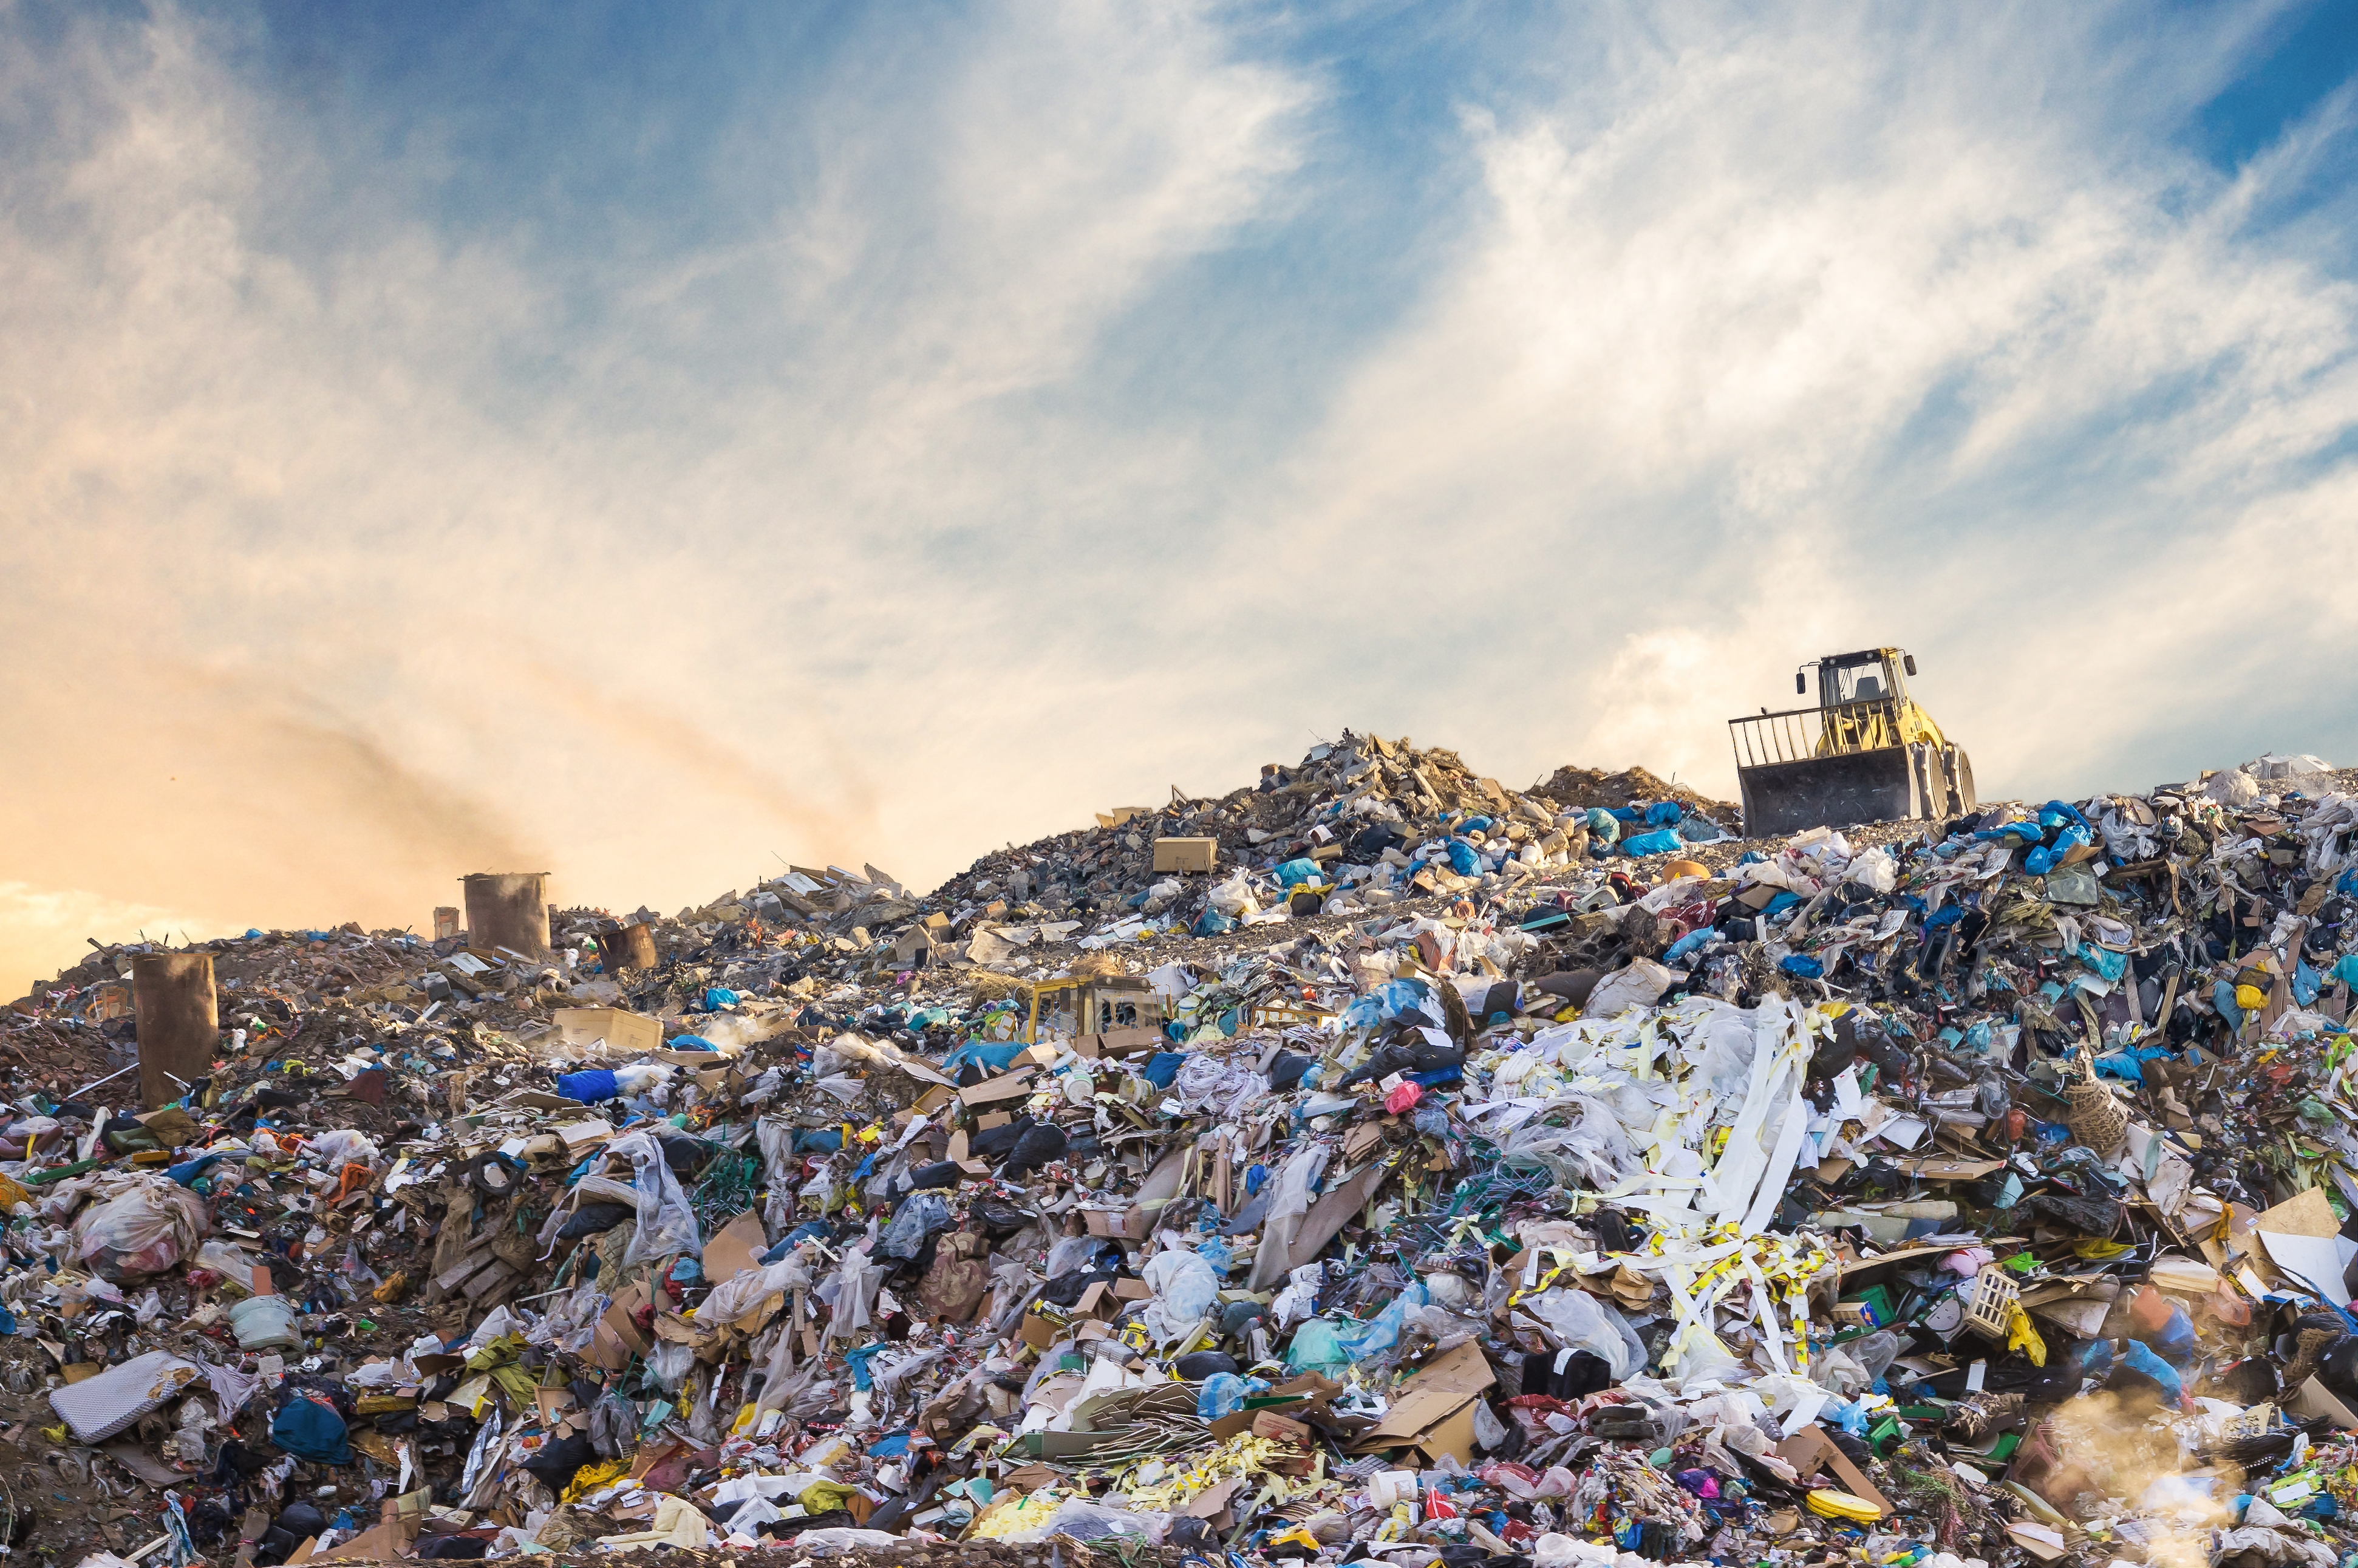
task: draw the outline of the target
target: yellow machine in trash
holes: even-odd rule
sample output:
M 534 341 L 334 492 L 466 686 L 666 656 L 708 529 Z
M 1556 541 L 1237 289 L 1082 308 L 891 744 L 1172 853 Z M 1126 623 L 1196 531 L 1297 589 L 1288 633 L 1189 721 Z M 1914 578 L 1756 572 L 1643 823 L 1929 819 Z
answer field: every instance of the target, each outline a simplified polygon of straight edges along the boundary
M 1970 761 L 1908 693 L 1905 678 L 1916 675 L 1915 658 L 1899 649 L 1885 647 L 1816 659 L 1818 705 L 1730 720 L 1747 836 L 1779 836 L 1813 827 L 1953 816 L 1973 810 L 1976 800 Z M 1796 670 L 1796 694 L 1808 694 L 1808 664 Z

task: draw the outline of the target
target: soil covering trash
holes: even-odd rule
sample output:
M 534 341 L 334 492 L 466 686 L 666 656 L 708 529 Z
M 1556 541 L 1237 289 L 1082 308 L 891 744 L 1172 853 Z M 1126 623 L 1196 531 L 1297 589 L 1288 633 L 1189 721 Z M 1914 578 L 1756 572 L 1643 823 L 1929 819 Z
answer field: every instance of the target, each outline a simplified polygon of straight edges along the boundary
M 2351 1568 L 2358 1508 L 2358 1180 L 2348 1011 L 2358 968 L 2358 776 L 2287 754 L 2140 794 L 1985 806 L 1964 816 L 1747 838 L 1736 809 L 1648 775 L 1565 769 L 1523 792 L 1475 774 L 1452 752 L 1349 734 L 1227 796 L 1106 810 L 1090 827 L 990 855 L 926 895 L 876 868 L 800 868 L 670 917 L 539 908 L 537 874 L 489 876 L 510 943 L 357 928 L 249 933 L 186 948 L 108 946 L 2 1013 L 0 1530 L 12 1552 L 68 1565 L 654 1555 L 1030 1568 L 1376 1561 L 1391 1568 L 1671 1563 Z

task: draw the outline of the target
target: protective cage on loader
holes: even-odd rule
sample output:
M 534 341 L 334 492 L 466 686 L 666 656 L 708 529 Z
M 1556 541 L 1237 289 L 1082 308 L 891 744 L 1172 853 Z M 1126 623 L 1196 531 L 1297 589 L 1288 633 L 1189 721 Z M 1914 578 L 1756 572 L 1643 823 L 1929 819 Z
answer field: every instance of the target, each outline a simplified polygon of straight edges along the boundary
M 1730 720 L 1747 836 L 1777 836 L 1816 827 L 1908 819 L 1939 819 L 1972 811 L 1976 802 L 1970 760 L 1908 695 L 1904 678 L 1916 673 L 1913 655 L 1887 646 L 1818 659 L 1818 706 Z M 1796 674 L 1796 693 L 1808 692 L 1807 665 Z

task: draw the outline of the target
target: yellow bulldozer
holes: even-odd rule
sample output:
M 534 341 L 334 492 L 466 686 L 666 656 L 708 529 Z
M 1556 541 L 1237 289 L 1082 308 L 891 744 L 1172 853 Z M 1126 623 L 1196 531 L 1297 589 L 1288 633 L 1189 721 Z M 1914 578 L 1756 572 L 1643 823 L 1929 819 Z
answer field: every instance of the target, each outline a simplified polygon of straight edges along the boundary
M 1817 706 L 1730 719 L 1747 836 L 1779 836 L 1812 827 L 1909 819 L 1937 820 L 1971 812 L 1976 802 L 1970 761 L 1908 693 L 1905 678 L 1916 675 L 1915 658 L 1898 648 L 1885 647 L 1817 658 Z M 1808 695 L 1810 665 L 1796 671 L 1796 693 Z

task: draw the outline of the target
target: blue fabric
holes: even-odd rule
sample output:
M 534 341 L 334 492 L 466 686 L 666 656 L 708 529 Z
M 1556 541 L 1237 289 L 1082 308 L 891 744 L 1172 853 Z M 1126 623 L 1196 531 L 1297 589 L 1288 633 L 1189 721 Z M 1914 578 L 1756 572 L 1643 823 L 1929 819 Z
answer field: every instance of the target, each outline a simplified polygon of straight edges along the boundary
M 2214 1008 L 2222 1019 L 2225 1020 L 2233 1031 L 2241 1032 L 2245 1016 L 2234 998 L 2235 988 L 2231 980 L 2222 979 L 2214 983 L 2212 1000 Z
M 1186 1058 L 1186 1054 L 1176 1052 L 1157 1052 L 1149 1060 L 1139 1075 L 1158 1089 L 1167 1089 L 1174 1080 L 1176 1073 Z
M 1207 906 L 1192 927 L 1192 934 L 1198 936 L 1218 935 L 1236 928 L 1234 918 Z
M 1785 973 L 1805 979 L 1822 979 L 1824 972 L 1823 962 L 1814 957 L 1801 954 L 1790 954 L 1780 960 L 1779 968 Z
M 1763 918 L 1773 917 L 1799 905 L 1801 902 L 1799 896 L 1789 890 L 1779 890 L 1763 908 L 1760 913 Z
M 799 1131 L 795 1135 L 792 1145 L 792 1152 L 810 1152 L 831 1153 L 840 1151 L 843 1146 L 844 1135 L 840 1129 L 832 1127 Z
M 274 1416 L 270 1434 L 274 1445 L 302 1459 L 340 1465 L 352 1463 L 345 1421 L 334 1411 L 297 1393 Z
M 557 1092 L 566 1098 L 587 1104 L 598 1104 L 615 1098 L 619 1092 L 619 1081 L 615 1073 L 609 1069 L 590 1069 L 559 1076 L 556 1080 Z

